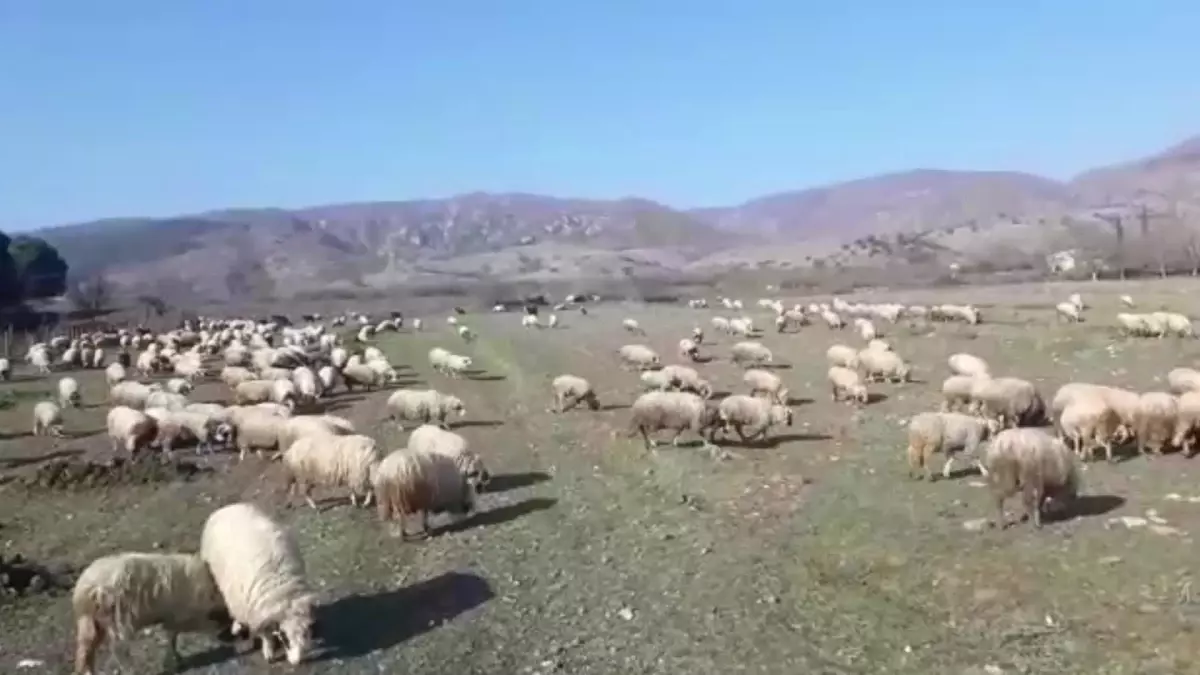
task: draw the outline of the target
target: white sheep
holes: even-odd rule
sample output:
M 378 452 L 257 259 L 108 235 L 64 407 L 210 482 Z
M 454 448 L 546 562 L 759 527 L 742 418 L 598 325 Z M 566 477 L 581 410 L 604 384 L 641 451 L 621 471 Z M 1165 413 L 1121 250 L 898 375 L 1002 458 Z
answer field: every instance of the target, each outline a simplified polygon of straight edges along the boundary
M 1145 455 L 1148 449 L 1155 454 L 1162 454 L 1163 446 L 1170 443 L 1175 436 L 1175 428 L 1178 417 L 1178 401 L 1167 392 L 1147 392 L 1140 395 L 1137 409 L 1135 434 L 1139 453 Z
M 462 378 L 472 366 L 473 362 L 471 358 L 466 356 L 455 354 L 450 354 L 445 360 L 443 364 L 443 372 L 447 375 L 453 378 Z
M 171 410 L 183 410 L 190 403 L 185 395 L 162 391 L 151 391 L 144 400 L 143 408 L 157 407 L 164 408 Z
M 1098 447 L 1104 448 L 1108 462 L 1113 461 L 1113 443 L 1125 440 L 1124 431 L 1120 416 L 1099 390 L 1074 398 L 1063 410 L 1057 421 L 1057 426 L 1062 439 L 1070 442 L 1077 456 L 1083 460 Z
M 75 584 L 72 594 L 72 606 L 76 628 L 75 674 L 91 675 L 95 672 L 97 652 L 110 636 L 114 642 L 126 642 L 142 629 L 157 625 L 165 629 L 167 639 L 166 670 L 174 673 L 179 661 L 177 637 L 180 632 L 219 632 L 229 627 L 230 619 L 224 600 L 205 562 L 196 554 L 123 553 L 97 558 L 83 570 Z
M 362 387 L 369 391 L 373 389 L 382 387 L 387 376 L 365 364 L 348 363 L 341 373 L 343 383 L 348 391 L 352 391 L 356 387 Z
M 700 435 L 705 446 L 712 447 L 711 437 L 720 421 L 716 406 L 709 406 L 701 396 L 685 392 L 652 391 L 643 394 L 636 399 L 631 408 L 630 436 L 641 433 L 647 450 L 656 447 L 657 442 L 650 438 L 650 433 L 662 430 L 670 430 L 675 432 L 671 445 L 678 446 L 678 440 L 684 431 L 690 430 Z
M 948 358 L 947 362 L 950 369 L 955 375 L 973 376 L 978 375 L 985 376 L 989 375 L 990 370 L 987 362 L 980 358 L 970 354 L 964 353 L 956 353 Z
M 192 382 L 186 378 L 172 378 L 167 381 L 165 388 L 166 391 L 171 393 L 185 395 L 191 393 L 193 390 Z
M 1078 322 L 1082 321 L 1081 312 L 1080 308 L 1075 304 L 1068 302 L 1062 302 L 1057 304 L 1055 308 L 1057 316 L 1060 320 L 1065 320 L 1069 322 Z
M 987 376 L 971 375 L 952 375 L 944 380 L 941 391 L 943 399 L 941 407 L 941 412 L 965 411 L 971 409 L 972 395 L 977 379 L 988 379 Z
M 405 523 L 406 516 L 420 514 L 420 530 L 415 534 L 419 539 L 429 536 L 429 515 L 447 512 L 456 517 L 464 517 L 475 510 L 476 492 L 453 458 L 436 452 L 418 452 L 406 449 L 390 453 L 380 463 L 373 475 L 373 486 L 379 518 L 384 521 L 398 519 L 400 533 L 403 539 L 410 538 Z
M 640 327 L 640 325 L 635 319 L 629 318 L 625 318 L 622 322 L 622 327 L 627 331 L 634 334 L 643 336 L 647 333 Z
M 362 506 L 368 506 L 371 495 L 371 473 L 381 458 L 373 438 L 361 435 L 308 434 L 300 436 L 285 450 L 282 460 L 289 497 L 297 489 L 310 507 L 317 511 L 317 506 L 311 495 L 311 487 L 344 487 L 349 489 L 351 506 L 358 506 L 360 495 L 363 499 Z
M 392 393 L 386 401 L 386 407 L 389 419 L 397 422 L 403 429 L 403 421 L 415 421 L 421 423 L 435 423 L 444 428 L 448 428 L 447 419 L 452 413 L 462 417 L 466 414 L 465 406 L 460 398 L 431 389 L 419 390 L 400 389 Z
M 646 370 L 656 368 L 661 362 L 658 355 L 651 349 L 644 345 L 631 344 L 622 346 L 618 351 L 618 355 L 622 363 L 622 368 L 631 367 L 638 370 Z
M 1032 428 L 1015 428 L 999 432 L 987 447 L 982 461 L 998 514 L 996 522 L 1007 527 L 1003 506 L 1007 498 L 1022 492 L 1026 516 L 1032 519 L 1035 527 L 1042 528 L 1042 505 L 1048 498 L 1065 508 L 1076 498 L 1080 482 L 1078 460 L 1062 441 L 1040 429 Z
M 1167 375 L 1167 381 L 1171 393 L 1178 395 L 1188 392 L 1196 391 L 1200 391 L 1200 371 L 1190 368 L 1182 367 L 1171 370 Z
M 144 413 L 155 420 L 158 430 L 156 440 L 164 453 L 169 456 L 176 445 L 182 441 L 195 441 L 198 453 L 213 452 L 213 445 L 225 445 L 232 440 L 235 432 L 231 422 L 222 415 L 214 415 L 196 410 L 172 410 L 164 408 L 147 408 Z
M 718 413 L 724 432 L 735 431 L 744 443 L 756 438 L 766 442 L 768 432 L 772 426 L 783 424 L 790 427 L 793 423 L 793 414 L 790 408 L 772 401 L 747 395 L 733 394 L 722 400 L 718 407 Z
M 431 424 L 423 424 L 410 433 L 407 443 L 407 449 L 411 452 L 420 453 L 427 452 L 441 454 L 454 460 L 460 471 L 476 491 L 482 491 L 490 481 L 490 473 L 478 455 L 469 449 L 466 439 L 460 435 Z
M 856 371 L 840 366 L 830 366 L 827 375 L 827 379 L 831 386 L 831 399 L 836 402 L 844 400 L 848 402 L 856 401 L 863 404 L 869 403 L 869 395 L 859 375 Z
M 1128 308 L 1135 308 L 1135 303 L 1133 299 L 1130 295 L 1125 294 L 1118 297 L 1122 305 Z
M 57 385 L 59 403 L 63 408 L 78 407 L 81 405 L 81 397 L 79 384 L 73 377 L 63 377 L 58 380 Z
M 143 448 L 147 448 L 157 438 L 158 430 L 156 421 L 141 411 L 125 406 L 117 406 L 109 410 L 106 419 L 107 433 L 114 453 L 122 448 L 131 455 Z
M 47 434 L 56 437 L 62 436 L 63 419 L 61 407 L 53 401 L 40 401 L 33 407 L 33 420 L 32 433 L 36 436 Z
M 467 326 L 461 324 L 457 329 L 457 333 L 464 342 L 471 343 L 477 338 L 477 334 Z
M 584 378 L 568 374 L 556 376 L 551 384 L 555 399 L 555 411 L 561 413 L 568 409 L 572 408 L 580 402 L 585 402 L 593 410 L 597 410 L 601 407 L 590 382 Z
M 911 381 L 911 368 L 899 355 L 894 352 L 867 348 L 858 353 L 857 361 L 864 374 L 865 381 L 869 383 L 877 380 L 882 381 L 907 382 Z
M 788 405 L 789 394 L 781 379 L 776 374 L 769 371 L 758 369 L 748 369 L 743 375 L 743 382 L 750 387 L 750 396 L 766 395 L 769 400 L 781 405 Z
M 980 415 L 994 419 L 1004 428 L 1019 426 L 1037 426 L 1046 421 L 1046 407 L 1043 398 L 1031 382 L 1019 378 L 1003 377 L 999 378 L 976 378 L 972 390 L 973 403 Z
M 699 395 L 705 399 L 709 399 L 713 394 L 713 387 L 707 380 L 703 379 L 695 369 L 687 366 L 671 364 L 664 367 L 661 371 L 668 380 L 668 387 L 677 390 L 690 392 Z
M 239 461 L 244 460 L 251 449 L 261 456 L 268 450 L 281 449 L 279 440 L 285 429 L 288 419 L 254 407 L 238 407 L 231 410 L 231 420 L 235 428 L 236 445 L 239 451 Z
M 304 563 L 298 546 L 291 533 L 251 503 L 235 503 L 218 509 L 209 516 L 202 531 L 200 554 L 207 564 L 236 625 L 247 628 L 252 635 L 261 639 L 264 659 L 269 662 L 275 657 L 274 633 L 283 633 L 287 660 L 292 666 L 301 663 L 310 641 L 315 597 L 306 579 Z
M 947 456 L 941 473 L 944 478 L 950 478 L 954 459 L 954 453 L 961 452 L 972 457 L 978 462 L 983 458 L 977 456 L 981 446 L 998 427 L 994 422 L 969 415 L 955 412 L 924 412 L 916 415 L 909 421 L 907 453 L 910 477 L 918 477 L 918 472 L 923 471 L 923 478 L 932 481 L 934 477 L 930 463 L 934 454 L 941 453 Z
M 699 358 L 699 346 L 694 340 L 685 338 L 680 340 L 678 344 L 678 353 L 681 358 L 685 358 L 692 361 L 697 361 Z
M 7 381 L 11 379 L 12 371 L 10 360 L 7 358 L 0 357 L 0 381 Z
M 835 344 L 826 350 L 826 356 L 827 360 L 831 366 L 837 366 L 853 370 L 857 368 L 858 364 L 858 351 L 848 346 L 840 344 Z
M 549 328 L 553 329 L 558 327 L 560 322 L 559 317 L 555 312 L 549 315 L 547 324 Z
M 731 359 L 735 365 L 745 367 L 747 364 L 755 366 L 773 362 L 773 353 L 765 346 L 758 342 L 745 341 L 734 344 L 731 350 Z
M 110 389 L 109 400 L 114 405 L 121 405 L 138 409 L 144 408 L 150 394 L 161 389 L 158 385 L 147 385 L 134 381 L 125 380 L 114 384 Z

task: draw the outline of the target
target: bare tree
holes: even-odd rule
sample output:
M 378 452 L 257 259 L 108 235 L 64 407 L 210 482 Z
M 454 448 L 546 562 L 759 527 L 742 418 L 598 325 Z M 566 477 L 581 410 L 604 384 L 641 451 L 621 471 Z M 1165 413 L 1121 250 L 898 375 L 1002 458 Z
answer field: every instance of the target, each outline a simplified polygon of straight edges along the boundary
M 111 284 L 103 274 L 98 273 L 84 279 L 76 281 L 69 286 L 67 293 L 67 298 L 75 309 L 80 312 L 95 315 L 100 313 L 109 308 L 113 299 L 113 290 Z
M 1107 212 L 1096 212 L 1096 217 L 1109 224 L 1113 229 L 1115 237 L 1115 248 L 1113 256 L 1117 266 L 1120 279 L 1124 280 L 1126 276 L 1126 234 L 1123 214 L 1115 211 L 1109 211 Z
M 137 301 L 143 307 L 144 315 L 144 322 L 148 323 L 151 316 L 160 317 L 164 316 L 167 311 L 167 305 L 163 299 L 154 295 L 144 294 L 137 297 Z

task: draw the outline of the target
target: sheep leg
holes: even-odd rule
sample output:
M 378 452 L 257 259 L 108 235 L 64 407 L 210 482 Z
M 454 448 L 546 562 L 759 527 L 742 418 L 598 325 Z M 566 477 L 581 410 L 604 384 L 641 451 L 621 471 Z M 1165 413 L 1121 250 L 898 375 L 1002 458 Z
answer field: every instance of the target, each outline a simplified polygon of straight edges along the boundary
M 358 497 L 355 492 L 351 491 L 349 496 L 351 507 L 359 507 L 358 501 Z
M 93 675 L 96 657 L 97 652 L 102 645 L 106 637 L 106 629 L 90 617 L 82 616 L 77 619 L 76 625 L 77 631 L 76 642 L 75 671 L 76 675 Z
M 171 630 L 166 631 L 167 648 L 163 664 L 165 672 L 173 673 L 177 671 L 180 658 L 177 645 L 178 637 L 178 632 Z
M 948 455 L 942 469 L 942 477 L 945 479 L 949 479 L 951 476 L 953 465 L 955 459 L 953 455 Z
M 273 636 L 269 634 L 260 634 L 262 656 L 267 663 L 274 661 L 276 652 Z
M 1042 490 L 1032 486 L 1028 486 L 1022 489 L 1022 499 L 1025 512 L 1025 519 L 1032 519 L 1035 528 L 1042 529 L 1041 506 L 1043 499 Z
M 300 492 L 309 506 L 314 510 L 319 511 L 319 508 L 316 503 L 312 498 L 310 493 L 311 489 L 307 483 L 299 483 Z

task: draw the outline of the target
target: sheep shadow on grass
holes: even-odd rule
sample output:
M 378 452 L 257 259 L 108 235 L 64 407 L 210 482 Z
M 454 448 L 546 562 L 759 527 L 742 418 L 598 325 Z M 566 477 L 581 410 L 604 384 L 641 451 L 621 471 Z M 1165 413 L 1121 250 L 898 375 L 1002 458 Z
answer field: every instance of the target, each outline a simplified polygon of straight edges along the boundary
M 792 370 L 793 368 L 792 364 L 786 363 L 763 363 L 753 367 L 764 370 Z
M 734 433 L 725 437 L 718 445 L 748 449 L 753 448 L 764 448 L 773 449 L 787 443 L 794 442 L 832 440 L 833 436 L 823 433 L 785 433 L 770 435 L 764 440 L 752 439 L 744 441 Z
M 613 411 L 630 409 L 632 404 L 626 403 L 610 403 L 601 405 L 600 411 Z M 585 404 L 582 409 L 587 409 Z
M 473 381 L 487 382 L 494 381 L 505 381 L 507 377 L 501 374 L 489 374 L 485 371 L 481 370 L 475 370 L 473 371 L 467 371 L 465 374 L 467 379 Z
M 881 392 L 869 392 L 867 404 L 870 405 L 874 404 L 881 403 L 888 400 L 888 395 Z
M 1102 516 L 1121 507 L 1126 503 L 1126 499 L 1116 495 L 1080 495 L 1064 508 L 1057 508 L 1045 513 L 1043 519 L 1045 523 L 1062 522 L 1076 518 Z
M 480 527 L 487 527 L 502 524 L 533 513 L 550 509 L 557 503 L 557 499 L 540 497 L 536 497 L 521 501 L 496 507 L 485 511 L 481 510 L 469 517 L 456 522 L 452 522 L 438 529 L 437 534 L 446 534 L 464 531 Z
M 473 574 L 458 572 L 449 572 L 402 588 L 348 595 L 328 604 L 317 607 L 313 632 L 318 644 L 316 652 L 307 662 L 318 663 L 334 659 L 353 659 L 392 648 L 435 628 L 492 600 L 496 596 L 486 579 Z M 227 644 L 181 660 L 180 672 L 210 668 L 238 657 L 238 650 Z M 243 653 L 239 659 L 257 659 L 257 653 Z
M 535 471 L 528 472 L 494 475 L 488 483 L 484 492 L 489 493 L 499 493 L 534 485 L 551 480 L 551 475 L 544 472 Z
M 788 407 L 798 407 L 815 403 L 815 399 L 803 397 L 789 397 L 787 403 Z
M 490 427 L 496 427 L 504 425 L 504 421 L 500 420 L 462 420 L 460 421 L 452 421 L 448 424 L 453 428 Z

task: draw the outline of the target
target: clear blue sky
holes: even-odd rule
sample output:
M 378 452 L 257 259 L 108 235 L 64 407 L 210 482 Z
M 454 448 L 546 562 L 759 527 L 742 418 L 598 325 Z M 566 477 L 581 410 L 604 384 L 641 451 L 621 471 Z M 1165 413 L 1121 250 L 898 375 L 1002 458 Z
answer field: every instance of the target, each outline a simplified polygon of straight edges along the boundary
M 298 206 L 332 202 L 445 196 L 466 191 L 523 191 L 585 197 L 647 196 L 679 207 L 736 203 L 762 194 L 911 167 L 1020 169 L 1063 177 L 1090 166 L 1147 154 L 1200 132 L 1199 3 L 1194 0 L 912 0 L 908 1 L 560 0 L 0 0 L 0 229 L 15 229 L 119 215 L 165 215 L 228 206 Z

